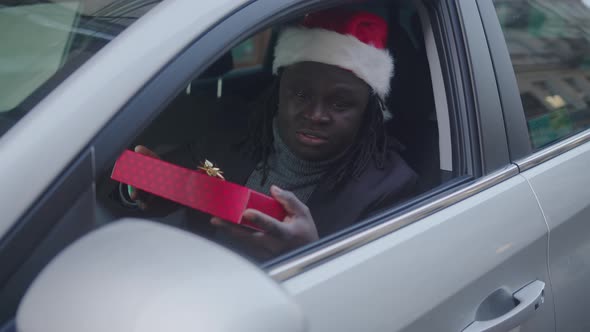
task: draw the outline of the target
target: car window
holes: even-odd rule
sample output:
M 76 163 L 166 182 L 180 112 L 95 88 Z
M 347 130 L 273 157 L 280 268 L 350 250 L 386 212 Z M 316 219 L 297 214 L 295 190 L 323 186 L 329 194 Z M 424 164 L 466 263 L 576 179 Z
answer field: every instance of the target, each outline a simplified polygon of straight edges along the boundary
M 545 0 L 493 0 L 504 33 L 519 87 L 531 142 L 534 149 L 538 149 L 590 127 L 590 1 L 568 0 L 555 1 Z
M 233 59 L 233 69 L 235 70 L 259 67 L 263 65 L 268 51 L 268 47 L 271 35 L 271 30 L 269 29 L 263 31 L 244 41 L 232 49 L 231 52 Z
M 4 1 L 0 6 L 0 89 L 0 137 L 4 133 L 72 72 L 109 42 L 117 35 L 155 5 L 155 1 L 137 1 L 131 4 L 110 0 L 92 1 Z

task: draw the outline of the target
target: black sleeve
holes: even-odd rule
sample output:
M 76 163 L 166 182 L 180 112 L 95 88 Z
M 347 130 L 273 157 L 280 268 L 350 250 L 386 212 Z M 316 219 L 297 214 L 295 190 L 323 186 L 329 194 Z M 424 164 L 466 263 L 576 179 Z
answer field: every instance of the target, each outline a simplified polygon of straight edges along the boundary
M 405 180 L 404 183 L 398 191 L 392 192 L 388 194 L 383 196 L 380 200 L 370 207 L 370 211 L 379 211 L 399 205 L 411 199 L 417 195 L 418 191 L 418 176 L 414 173 Z
M 381 184 L 388 186 L 380 189 L 383 193 L 365 209 L 362 214 L 363 219 L 373 214 L 401 204 L 415 197 L 418 193 L 419 176 L 404 162 L 402 161 L 395 175 L 391 177 L 392 181 L 385 181 Z

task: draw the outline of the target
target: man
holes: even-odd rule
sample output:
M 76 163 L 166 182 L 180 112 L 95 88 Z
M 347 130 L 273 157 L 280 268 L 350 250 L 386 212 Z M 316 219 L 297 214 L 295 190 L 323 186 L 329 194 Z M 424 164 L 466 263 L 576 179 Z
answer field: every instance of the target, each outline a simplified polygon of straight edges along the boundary
M 339 10 L 328 10 L 306 16 L 301 25 L 285 29 L 278 38 L 272 71 L 278 76 L 264 101 L 250 116 L 250 125 L 246 127 L 241 119 L 218 116 L 203 121 L 199 141 L 163 159 L 194 169 L 205 159 L 213 161 L 223 172 L 227 180 L 272 196 L 286 209 L 287 216 L 282 222 L 255 210 L 246 210 L 243 216 L 265 231 L 255 232 L 213 217 L 211 223 L 234 243 L 239 243 L 256 257 L 272 257 L 311 242 L 354 223 L 376 210 L 404 199 L 412 194 L 417 177 L 395 151 L 384 130 L 384 122 L 391 116 L 382 104 L 389 91 L 389 83 L 393 73 L 393 60 L 385 48 L 387 25 L 380 17 L 366 12 Z M 153 152 L 142 146 L 137 146 L 136 152 L 156 156 Z M 139 192 L 130 193 L 132 199 L 144 199 Z

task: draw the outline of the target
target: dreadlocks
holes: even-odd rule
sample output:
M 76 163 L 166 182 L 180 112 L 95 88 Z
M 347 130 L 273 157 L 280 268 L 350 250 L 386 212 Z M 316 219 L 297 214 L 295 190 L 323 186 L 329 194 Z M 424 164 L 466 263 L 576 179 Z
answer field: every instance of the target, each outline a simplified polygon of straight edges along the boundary
M 328 184 L 332 189 L 338 186 L 348 178 L 358 178 L 373 159 L 379 169 L 383 169 L 386 156 L 388 141 L 384 125 L 383 112 L 385 106 L 380 98 L 375 94 L 371 94 L 363 120 L 358 133 L 358 137 L 339 163 L 329 173 Z M 268 90 L 254 106 L 255 108 L 250 119 L 247 137 L 243 141 L 243 148 L 253 159 L 261 161 L 259 165 L 263 172 L 263 184 L 266 180 L 269 173 L 268 158 L 273 151 L 273 121 L 278 109 L 279 84 L 280 78 L 276 78 Z

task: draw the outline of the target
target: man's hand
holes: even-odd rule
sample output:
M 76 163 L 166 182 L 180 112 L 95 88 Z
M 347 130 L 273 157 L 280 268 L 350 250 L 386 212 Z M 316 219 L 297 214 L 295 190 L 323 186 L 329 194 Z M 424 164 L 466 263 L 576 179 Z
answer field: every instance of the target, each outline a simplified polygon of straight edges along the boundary
M 137 189 L 131 186 L 128 186 L 129 192 L 129 197 L 138 204 L 138 207 L 142 210 L 147 210 L 151 203 L 155 199 L 153 195 L 147 193 Z M 146 147 L 141 145 L 139 145 L 134 148 L 135 152 L 158 159 L 162 159 L 158 155 Z
M 265 232 L 247 230 L 243 227 L 223 220 L 215 217 L 211 219 L 211 223 L 218 227 L 232 239 L 238 241 L 251 248 L 259 258 L 270 258 L 276 256 L 285 252 L 315 241 L 319 239 L 315 224 L 307 206 L 303 203 L 291 192 L 272 186 L 271 189 L 271 194 L 283 207 L 288 214 L 282 222 L 271 217 L 257 210 L 251 209 L 244 211 L 243 217 L 251 222 Z

